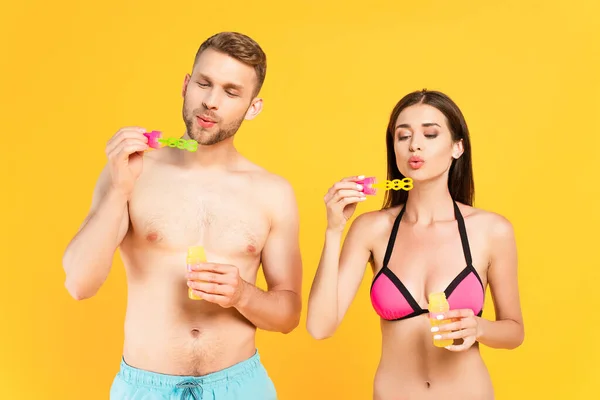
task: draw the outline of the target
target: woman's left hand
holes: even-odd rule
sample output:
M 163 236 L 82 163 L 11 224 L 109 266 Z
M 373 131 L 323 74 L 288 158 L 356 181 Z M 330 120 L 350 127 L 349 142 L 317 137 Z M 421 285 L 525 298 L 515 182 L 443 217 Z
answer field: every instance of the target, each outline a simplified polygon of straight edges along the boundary
M 460 309 L 456 310 L 451 310 L 443 314 L 443 319 L 451 320 L 452 322 L 446 324 L 430 328 L 433 334 L 435 339 L 462 339 L 464 343 L 451 345 L 444 348 L 453 351 L 464 351 L 468 349 L 478 340 L 481 335 L 481 327 L 479 321 L 479 317 L 475 316 L 471 309 Z

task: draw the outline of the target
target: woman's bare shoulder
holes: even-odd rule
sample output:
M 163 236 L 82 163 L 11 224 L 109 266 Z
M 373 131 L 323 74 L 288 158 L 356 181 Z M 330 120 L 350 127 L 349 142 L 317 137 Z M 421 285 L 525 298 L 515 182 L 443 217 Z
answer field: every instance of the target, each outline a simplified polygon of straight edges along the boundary
M 471 206 L 457 202 L 466 224 L 472 225 L 477 230 L 488 233 L 492 236 L 497 237 L 513 236 L 513 225 L 507 217 L 497 212 L 481 208 Z
M 387 208 L 365 212 L 356 217 L 352 224 L 352 229 L 359 230 L 361 235 L 367 235 L 374 237 L 380 234 L 387 234 L 391 228 L 395 219 L 403 206 L 401 205 L 393 207 Z

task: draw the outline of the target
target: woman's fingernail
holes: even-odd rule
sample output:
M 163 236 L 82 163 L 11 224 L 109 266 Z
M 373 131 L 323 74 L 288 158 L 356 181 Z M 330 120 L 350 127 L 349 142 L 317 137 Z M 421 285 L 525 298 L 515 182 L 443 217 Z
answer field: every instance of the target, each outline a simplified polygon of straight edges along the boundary
M 441 339 L 441 335 L 436 335 L 435 334 L 434 339 L 438 340 Z
M 435 332 L 439 331 L 439 328 L 437 327 L 432 327 L 431 330 L 431 332 Z
M 363 188 L 363 186 L 359 184 L 358 183 L 357 188 L 358 190 L 362 190 Z
M 359 181 L 360 180 L 365 178 L 365 176 L 363 175 L 359 175 L 361 176 L 358 176 Z
M 445 319 L 444 318 L 444 316 L 440 314 L 440 316 L 439 314 L 436 318 L 439 320 Z

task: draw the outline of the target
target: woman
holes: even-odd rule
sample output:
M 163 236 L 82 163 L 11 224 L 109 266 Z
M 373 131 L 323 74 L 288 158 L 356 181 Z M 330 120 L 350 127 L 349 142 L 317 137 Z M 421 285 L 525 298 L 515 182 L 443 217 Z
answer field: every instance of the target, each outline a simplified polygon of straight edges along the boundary
M 307 328 L 313 338 L 322 339 L 332 336 L 354 298 L 363 278 L 367 263 L 371 264 L 374 276 L 371 288 L 371 303 L 381 319 L 382 352 L 374 383 L 373 400 L 424 399 L 494 399 L 494 393 L 489 374 L 479 352 L 479 343 L 493 348 L 514 349 L 523 342 L 524 333 L 517 278 L 517 255 L 512 224 L 500 215 L 472 207 L 474 190 L 469 132 L 461 111 L 449 97 L 439 92 L 423 90 L 409 94 L 399 101 L 391 114 L 386 135 L 388 180 L 412 178 L 412 190 L 387 190 L 383 209 L 359 215 L 351 224 L 340 254 L 339 250 L 345 225 L 365 196 L 358 182 L 362 177 L 345 178 L 332 186 L 325 196 L 328 222 L 324 248 L 309 298 Z M 436 329 L 431 327 L 427 312 L 429 294 L 444 291 L 451 306 L 444 318 L 451 320 Z M 493 321 L 481 318 L 486 288 L 489 283 L 497 318 Z M 433 338 L 454 339 L 454 344 L 445 348 L 433 346 Z

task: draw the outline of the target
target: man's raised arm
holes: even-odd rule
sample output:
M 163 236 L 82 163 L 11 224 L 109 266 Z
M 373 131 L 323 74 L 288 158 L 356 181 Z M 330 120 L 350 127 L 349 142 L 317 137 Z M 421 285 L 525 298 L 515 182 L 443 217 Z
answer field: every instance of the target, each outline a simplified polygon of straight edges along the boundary
M 65 285 L 71 296 L 77 300 L 89 298 L 95 295 L 108 276 L 116 250 L 122 241 L 128 230 L 129 224 L 128 201 L 136 180 L 141 172 L 143 154 L 138 153 L 147 149 L 147 139 L 143 134 L 144 128 L 123 128 L 108 142 L 106 150 L 109 162 L 102 171 L 95 187 L 90 211 L 79 230 L 66 248 L 62 261 L 66 276 Z

